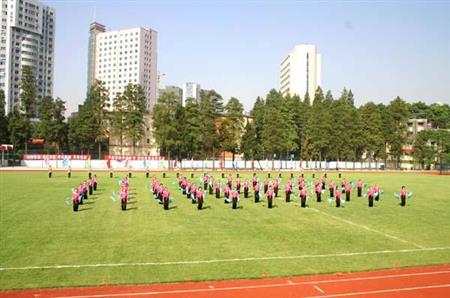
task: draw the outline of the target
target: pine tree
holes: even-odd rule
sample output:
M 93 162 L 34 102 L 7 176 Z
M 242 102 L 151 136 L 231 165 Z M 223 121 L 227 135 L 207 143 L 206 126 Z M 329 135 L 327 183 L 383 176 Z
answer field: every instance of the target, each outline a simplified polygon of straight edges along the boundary
M 201 125 L 200 109 L 199 105 L 194 98 L 189 98 L 186 100 L 185 113 L 185 121 L 183 138 L 184 148 L 189 158 L 195 158 L 200 157 L 202 148 L 203 134 Z
M 4 92 L 1 88 L 0 91 L 0 144 L 8 144 L 9 142 L 8 120 L 7 116 L 5 112 L 5 104 L 6 106 L 5 100 L 5 96 Z
M 25 65 L 22 68 L 22 73 L 20 85 L 21 89 L 20 98 L 22 106 L 23 111 L 28 119 L 35 118 L 36 116 L 36 93 L 37 95 L 36 88 L 36 81 L 31 66 Z
M 124 122 L 125 128 L 125 136 L 131 141 L 132 147 L 132 155 L 136 154 L 135 153 L 135 149 L 136 145 L 140 142 L 145 134 L 145 129 L 144 116 L 146 109 L 146 99 L 145 94 L 143 89 L 140 85 L 128 84 L 125 89 L 122 96 L 123 98 L 126 112 Z
M 223 150 L 233 152 L 233 161 L 234 159 L 234 155 L 238 150 L 240 146 L 240 142 L 242 135 L 244 131 L 244 126 L 243 107 L 237 98 L 232 97 L 228 102 L 225 107 L 225 111 L 226 111 L 224 119 L 220 127 L 221 141 Z

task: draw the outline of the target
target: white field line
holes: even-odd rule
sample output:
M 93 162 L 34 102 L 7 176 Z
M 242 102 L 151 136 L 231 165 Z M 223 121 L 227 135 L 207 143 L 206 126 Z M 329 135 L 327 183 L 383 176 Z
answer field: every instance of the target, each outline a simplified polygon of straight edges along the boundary
M 384 236 L 404 243 L 412 245 L 418 248 L 424 248 L 424 247 L 420 245 L 413 242 L 402 239 L 396 236 L 391 235 L 384 232 L 379 231 L 361 224 L 355 223 L 349 220 L 347 220 L 320 210 L 314 208 L 310 208 L 310 209 L 325 215 L 339 221 L 358 227 Z
M 450 287 L 450 284 L 445 284 L 443 285 L 438 285 L 424 286 L 414 287 L 398 288 L 394 288 L 382 290 L 377 290 L 361 292 L 346 293 L 340 294 L 325 295 L 317 296 L 311 296 L 307 298 L 324 298 L 339 297 L 358 296 L 372 294 L 380 294 L 394 292 L 413 291 L 427 289 L 432 289 Z
M 321 289 L 321 288 L 316 285 L 314 285 L 314 288 L 320 292 L 322 294 L 326 293 Z
M 112 263 L 87 264 L 57 265 L 38 266 L 18 267 L 4 267 L 0 268 L 0 271 L 25 270 L 59 269 L 83 268 L 98 267 L 105 267 L 150 266 L 182 265 L 210 264 L 215 263 L 259 261 L 282 260 L 318 258 L 341 257 L 361 256 L 368 255 L 377 255 L 401 253 L 408 253 L 421 252 L 446 250 L 450 249 L 450 247 L 435 247 L 433 248 L 427 248 L 392 250 L 386 250 L 362 252 L 336 253 L 332 254 L 301 255 L 287 256 L 278 256 L 256 257 L 241 258 L 221 259 L 201 260 L 183 261 L 161 262 L 148 262 Z
M 450 274 L 450 269 L 445 271 L 423 272 L 419 273 L 397 274 L 375 276 L 350 278 L 336 279 L 313 281 L 282 283 L 268 284 L 245 286 L 223 287 L 192 289 L 159 291 L 119 293 L 115 293 L 91 295 L 63 296 L 58 296 L 54 298 L 81 298 L 94 297 L 92 298 L 109 297 L 134 296 L 164 295 L 171 294 L 180 294 L 204 292 L 229 291 L 238 290 L 253 289 L 268 288 L 285 287 L 305 285 L 325 284 L 330 283 L 348 282 L 366 280 L 374 280 L 396 278 L 443 274 Z M 323 297 L 321 296 L 312 296 L 315 297 Z

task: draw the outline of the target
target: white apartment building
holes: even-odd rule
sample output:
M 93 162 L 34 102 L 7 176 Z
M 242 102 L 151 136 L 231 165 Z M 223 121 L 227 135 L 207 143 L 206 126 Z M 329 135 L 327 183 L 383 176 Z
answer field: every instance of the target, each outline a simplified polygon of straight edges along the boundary
M 152 110 L 156 102 L 157 98 L 157 32 L 151 29 L 140 28 L 135 28 L 122 30 L 106 31 L 105 26 L 97 23 L 91 23 L 90 29 L 88 67 L 88 88 L 97 79 L 105 82 L 106 87 L 109 90 L 110 100 L 107 105 L 109 110 L 113 110 L 113 100 L 117 95 L 122 94 L 128 84 L 140 84 L 143 88 L 145 92 L 148 110 Z
M 20 100 L 22 67 L 26 65 L 31 67 L 36 80 L 37 102 L 46 96 L 52 96 L 53 90 L 55 31 L 55 12 L 53 8 L 47 6 L 36 0 L 1 0 L 1 10 L 0 57 L 0 89 L 4 89 L 6 102 L 5 111 L 8 113 L 18 106 L 20 106 Z
M 317 52 L 316 45 L 297 45 L 287 56 L 282 62 L 280 66 L 280 91 L 284 96 L 289 94 L 292 96 L 297 94 L 303 100 L 307 91 L 312 101 L 317 87 L 321 85 L 321 56 Z
M 188 82 L 184 84 L 183 83 L 182 90 L 183 88 L 182 105 L 185 106 L 186 100 L 189 98 L 195 98 L 198 103 L 200 96 L 200 84 L 191 82 Z

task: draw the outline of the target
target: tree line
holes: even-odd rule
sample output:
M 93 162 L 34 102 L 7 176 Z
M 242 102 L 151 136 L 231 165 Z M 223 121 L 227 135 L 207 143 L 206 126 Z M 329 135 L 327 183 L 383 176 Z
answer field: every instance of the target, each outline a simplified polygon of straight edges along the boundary
M 361 161 L 390 161 L 398 166 L 406 144 L 413 146 L 413 155 L 421 166 L 435 162 L 440 156 L 450 163 L 450 108 L 448 104 L 435 104 L 427 105 L 423 102 L 407 103 L 398 96 L 387 105 L 369 102 L 359 107 L 355 107 L 354 96 L 351 90 L 344 89 L 336 100 L 329 90 L 325 95 L 319 86 L 312 101 L 307 93 L 302 100 L 299 96 L 285 96 L 273 89 L 263 98 L 257 98 L 249 115 L 245 117 L 242 105 L 237 98 L 231 98 L 224 106 L 222 97 L 214 91 L 202 90 L 198 101 L 190 97 L 183 108 L 176 94 L 168 92 L 161 95 L 155 107 L 153 115 L 153 128 L 155 140 L 163 153 L 179 159 L 184 158 L 204 159 L 209 158 L 219 158 L 223 151 L 242 154 L 246 160 L 283 159 Z M 411 117 L 428 119 L 433 125 L 432 129 L 414 135 L 408 131 L 408 121 Z
M 5 94 L 0 90 L 0 142 L 13 144 L 17 153 L 23 153 L 27 144 L 32 137 L 45 139 L 44 148 L 50 152 L 92 154 L 101 158 L 101 152 L 108 152 L 109 139 L 114 136 L 122 146 L 125 142 L 134 148 L 138 146 L 145 134 L 145 127 L 152 127 L 153 136 L 160 149 L 160 154 L 169 156 L 173 159 L 219 159 L 224 151 L 242 155 L 246 160 L 279 159 L 369 161 L 391 161 L 398 165 L 405 145 L 411 145 L 412 155 L 418 165 L 426 168 L 441 158 L 450 164 L 450 108 L 448 104 L 426 104 L 422 102 L 408 103 L 398 97 L 387 104 L 368 102 L 359 107 L 355 106 L 354 96 L 351 90 L 344 89 L 338 98 L 334 98 L 330 90 L 324 93 L 320 87 L 316 90 L 313 101 L 307 93 L 302 99 L 298 96 L 285 96 L 273 89 L 263 98 L 258 96 L 248 116 L 244 114 L 244 108 L 239 99 L 232 97 L 225 104 L 221 95 L 213 90 L 201 90 L 199 99 L 189 98 L 183 107 L 176 93 L 166 92 L 161 94 L 151 114 L 151 123 L 145 123 L 146 107 L 145 93 L 140 85 L 129 84 L 123 93 L 116 96 L 112 108 L 108 90 L 102 81 L 96 81 L 89 89 L 85 100 L 71 117 L 65 119 L 65 102 L 59 98 L 45 97 L 40 102 L 36 101 L 36 83 L 31 68 L 24 66 L 22 72 L 20 103 L 9 115 L 5 115 Z M 432 122 L 432 128 L 414 135 L 407 131 L 409 118 L 425 118 Z

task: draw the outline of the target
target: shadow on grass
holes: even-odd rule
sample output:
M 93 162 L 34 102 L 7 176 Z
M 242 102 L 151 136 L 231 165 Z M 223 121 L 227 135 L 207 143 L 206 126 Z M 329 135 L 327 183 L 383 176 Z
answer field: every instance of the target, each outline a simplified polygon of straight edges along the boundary
M 96 204 L 95 203 L 93 200 L 88 200 L 90 201 L 84 201 L 83 204 L 84 205 Z
M 139 209 L 136 207 L 130 207 L 132 208 L 128 208 L 124 211 L 131 211 Z
M 86 211 L 94 208 L 90 207 L 86 207 L 88 208 L 81 208 L 77 211 L 79 212 Z
M 176 206 L 171 206 L 170 205 L 169 210 L 176 209 L 179 207 L 175 205 Z

